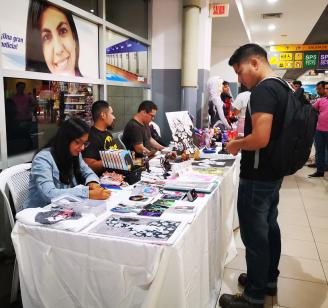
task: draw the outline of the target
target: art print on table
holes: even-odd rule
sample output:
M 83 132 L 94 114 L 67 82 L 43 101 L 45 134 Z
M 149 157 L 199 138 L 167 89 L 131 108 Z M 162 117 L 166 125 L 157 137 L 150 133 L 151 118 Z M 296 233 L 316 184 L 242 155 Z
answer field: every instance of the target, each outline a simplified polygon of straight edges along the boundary
M 193 137 L 194 129 L 193 124 L 191 120 L 187 111 L 182 111 L 178 112 L 167 112 L 166 115 L 172 134 L 172 137 L 174 141 L 176 148 L 180 151 L 186 150 L 190 153 L 194 153 L 197 148 L 193 141 Z
M 177 229 L 182 227 L 182 223 L 178 221 L 171 221 L 161 220 L 144 217 L 130 217 L 114 214 L 102 221 L 89 232 L 91 233 L 135 240 L 147 241 L 157 243 L 172 244 L 176 235 Z
M 184 193 L 176 191 L 177 192 L 174 191 L 170 192 L 165 192 L 161 197 L 161 199 L 168 200 L 181 200 L 183 198 L 184 194 Z
M 71 209 L 60 208 L 56 209 L 52 209 L 48 211 L 44 212 L 39 212 L 35 217 L 35 222 L 37 222 L 41 224 L 45 224 L 49 225 L 57 223 L 61 221 L 68 220 L 77 220 L 81 218 L 83 216 L 78 212 L 76 212 Z
M 228 167 L 232 166 L 235 160 L 236 159 L 225 159 L 227 160 L 221 159 L 211 159 L 203 158 L 201 159 L 196 161 L 196 160 L 192 162 L 192 166 L 207 167 Z

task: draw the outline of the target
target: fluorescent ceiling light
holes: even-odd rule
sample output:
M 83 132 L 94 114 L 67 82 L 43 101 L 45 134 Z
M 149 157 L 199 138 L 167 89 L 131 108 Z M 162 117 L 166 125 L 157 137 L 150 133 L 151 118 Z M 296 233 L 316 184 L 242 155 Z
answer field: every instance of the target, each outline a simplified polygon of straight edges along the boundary
M 276 29 L 276 26 L 274 24 L 270 24 L 268 27 L 268 30 L 272 31 Z
M 270 3 L 274 3 L 278 1 L 279 0 L 266 0 Z

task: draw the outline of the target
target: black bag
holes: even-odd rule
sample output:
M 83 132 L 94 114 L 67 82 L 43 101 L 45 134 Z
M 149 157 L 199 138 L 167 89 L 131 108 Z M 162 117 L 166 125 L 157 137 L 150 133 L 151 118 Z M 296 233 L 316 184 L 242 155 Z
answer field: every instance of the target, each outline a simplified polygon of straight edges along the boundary
M 272 166 L 276 175 L 283 176 L 291 175 L 304 166 L 308 159 L 311 151 L 317 124 L 318 115 L 315 109 L 310 104 L 305 104 L 299 100 L 286 82 L 278 78 L 272 78 L 282 84 L 288 92 L 288 100 L 286 106 L 281 134 L 277 139 L 270 141 L 267 152 Z

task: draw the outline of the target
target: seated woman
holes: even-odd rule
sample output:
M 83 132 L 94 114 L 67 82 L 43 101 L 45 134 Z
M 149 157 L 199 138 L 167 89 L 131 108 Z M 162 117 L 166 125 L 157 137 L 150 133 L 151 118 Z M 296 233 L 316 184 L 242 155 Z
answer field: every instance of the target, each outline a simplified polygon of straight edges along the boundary
M 86 164 L 82 158 L 81 152 L 87 144 L 88 139 L 89 127 L 84 121 L 78 118 L 72 118 L 63 122 L 55 137 L 51 147 L 42 150 L 33 158 L 30 177 L 29 190 L 29 195 L 24 204 L 24 208 L 33 207 L 43 207 L 48 204 L 50 204 L 52 199 L 64 194 L 70 194 L 82 198 L 86 198 L 102 200 L 107 199 L 111 193 L 110 191 L 102 188 L 99 184 L 99 179 L 96 175 Z

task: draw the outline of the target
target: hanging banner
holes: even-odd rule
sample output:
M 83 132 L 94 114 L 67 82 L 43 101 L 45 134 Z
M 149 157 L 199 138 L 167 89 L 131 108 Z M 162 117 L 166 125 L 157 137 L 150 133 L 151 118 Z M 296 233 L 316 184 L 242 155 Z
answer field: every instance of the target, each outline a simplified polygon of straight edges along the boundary
M 69 11 L 63 8 L 59 7 L 48 1 L 36 0 L 1 0 L 2 9 L 0 13 L 1 44 L 2 58 L 2 68 L 10 70 L 16 70 L 40 72 L 68 76 L 74 76 L 99 78 L 98 67 L 98 26 L 92 23 L 75 16 Z

